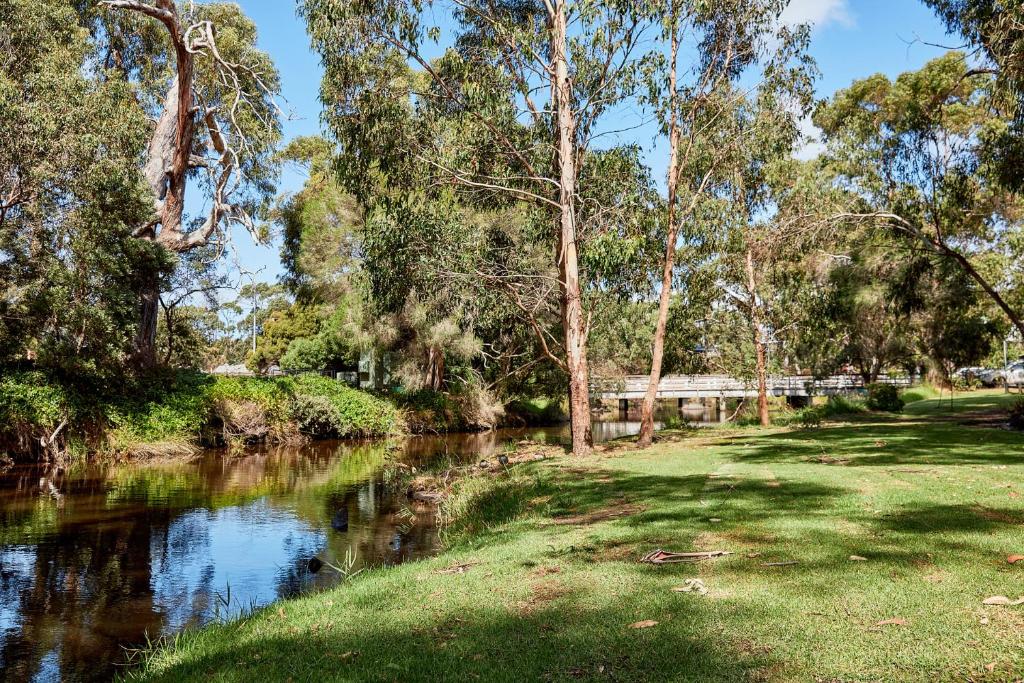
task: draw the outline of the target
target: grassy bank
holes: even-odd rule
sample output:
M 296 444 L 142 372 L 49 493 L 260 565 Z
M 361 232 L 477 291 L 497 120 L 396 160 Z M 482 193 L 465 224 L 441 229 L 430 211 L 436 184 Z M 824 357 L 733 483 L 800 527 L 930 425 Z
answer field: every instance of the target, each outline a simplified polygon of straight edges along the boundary
M 286 441 L 303 438 L 342 438 L 383 436 L 403 431 L 404 425 L 400 411 L 390 402 L 319 376 L 261 378 L 215 376 L 192 372 L 167 372 L 105 394 L 71 388 L 38 372 L 7 373 L 0 382 L 0 451 L 16 457 L 107 455 L 182 455 L 201 445 Z
M 433 560 L 367 573 L 332 591 L 274 605 L 242 620 L 189 633 L 149 657 L 132 677 L 152 681 L 346 680 L 417 680 L 1014 681 L 1024 675 L 1024 607 L 984 606 L 988 596 L 1024 594 L 1024 563 L 1008 564 L 1007 555 L 1024 552 L 1024 435 L 962 422 L 1008 403 L 1002 395 L 978 393 L 948 403 L 922 399 L 901 416 L 858 415 L 814 429 L 717 429 L 659 442 L 650 451 L 610 450 L 591 457 L 521 465 L 495 478 L 464 480 L 446 508 L 458 516 L 449 533 L 450 550 Z M 727 550 L 733 554 L 698 564 L 648 565 L 637 560 L 655 548 L 677 551 Z M 689 579 L 700 579 L 708 592 L 674 592 Z

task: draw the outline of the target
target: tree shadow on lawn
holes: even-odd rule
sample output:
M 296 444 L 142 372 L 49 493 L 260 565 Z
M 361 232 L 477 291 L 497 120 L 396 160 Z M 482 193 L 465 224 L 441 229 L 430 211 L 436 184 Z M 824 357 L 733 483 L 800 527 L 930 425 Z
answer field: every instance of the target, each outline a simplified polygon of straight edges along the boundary
M 715 518 L 727 523 L 737 523 L 781 515 L 806 515 L 825 508 L 836 498 L 850 493 L 848 489 L 805 481 L 788 482 L 783 486 L 772 486 L 772 482 L 756 477 L 731 476 L 712 479 L 706 474 L 678 476 L 638 474 L 620 470 L 561 468 L 541 477 L 508 479 L 485 488 L 468 502 L 449 540 L 456 548 L 464 541 L 476 549 L 509 541 L 508 523 L 521 521 L 524 526 L 516 527 L 516 532 L 544 530 L 552 542 L 597 524 L 610 524 L 639 533 L 636 541 L 651 544 L 666 542 L 688 545 L 694 535 L 707 528 L 710 519 Z
M 765 463 L 773 462 L 786 463 L 819 461 L 830 466 L 887 466 L 908 464 L 929 465 L 1024 465 L 1024 435 L 1003 430 L 966 427 L 948 423 L 892 422 L 828 426 L 817 429 L 759 435 L 745 441 L 750 444 L 743 452 L 731 456 L 735 461 Z
M 277 625 L 255 636 L 245 622 L 218 627 L 216 639 L 207 638 L 199 648 L 184 640 L 185 658 L 142 680 L 165 681 L 343 681 L 559 681 L 582 680 L 635 681 L 729 681 L 760 680 L 778 664 L 767 649 L 729 635 L 716 623 L 712 605 L 673 594 L 652 604 L 644 604 L 636 593 L 603 608 L 591 608 L 583 590 L 558 594 L 532 606 L 490 605 L 460 610 L 456 616 L 435 611 L 412 627 L 407 623 L 394 624 L 385 610 L 374 616 L 360 607 L 351 621 L 325 629 L 302 624 L 291 633 Z M 654 627 L 637 629 L 629 625 L 646 617 L 659 621 Z M 250 618 L 273 623 L 278 618 L 265 611 Z

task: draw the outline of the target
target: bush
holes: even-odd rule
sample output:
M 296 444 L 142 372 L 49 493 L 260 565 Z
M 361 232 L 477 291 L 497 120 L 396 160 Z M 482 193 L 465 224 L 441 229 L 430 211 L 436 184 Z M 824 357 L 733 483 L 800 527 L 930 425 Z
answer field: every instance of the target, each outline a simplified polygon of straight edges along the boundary
M 447 393 L 426 389 L 408 393 L 397 393 L 392 396 L 395 401 L 405 412 L 405 419 L 410 431 L 417 433 L 442 433 L 460 431 L 487 430 L 496 427 L 505 413 L 504 407 L 488 391 L 474 387 L 467 387 L 458 392 Z
M 41 439 L 48 439 L 64 424 L 54 443 L 48 446 L 48 450 L 59 449 L 76 422 L 82 409 L 80 397 L 39 371 L 13 371 L 0 376 L 0 454 L 9 449 L 15 453 L 36 453 L 42 446 Z
M 867 412 L 867 408 L 862 400 L 839 395 L 834 395 L 829 397 L 827 403 L 819 408 L 822 418 L 850 415 Z
M 515 425 L 522 425 L 534 427 L 539 426 L 550 426 L 563 423 L 568 419 L 560 401 L 547 398 L 536 398 L 532 399 L 516 399 L 506 404 L 505 408 L 506 422 Z
M 1013 429 L 1024 430 L 1024 398 L 1018 398 L 1009 410 L 1009 419 L 1010 425 Z
M 875 383 L 868 385 L 867 407 L 872 410 L 897 413 L 902 411 L 904 407 L 904 402 L 895 386 L 889 384 Z
M 395 433 L 403 428 L 397 409 L 389 402 L 331 379 L 313 375 L 306 375 L 293 380 L 294 392 L 290 405 L 291 417 L 296 421 L 301 432 L 310 436 L 338 438 L 380 436 Z
M 815 429 L 820 427 L 822 422 L 823 417 L 822 412 L 819 408 L 810 407 L 799 411 L 798 418 L 803 429 Z

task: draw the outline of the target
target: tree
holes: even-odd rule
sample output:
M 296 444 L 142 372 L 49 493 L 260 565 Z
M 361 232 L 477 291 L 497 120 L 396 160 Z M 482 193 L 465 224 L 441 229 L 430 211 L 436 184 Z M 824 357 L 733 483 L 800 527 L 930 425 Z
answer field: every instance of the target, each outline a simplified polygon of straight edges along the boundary
M 301 5 L 317 50 L 323 55 L 327 70 L 324 91 L 328 117 L 352 167 L 345 173 L 362 173 L 372 182 L 394 180 L 402 171 L 424 179 L 423 187 L 445 185 L 480 201 L 482 194 L 499 203 L 521 202 L 546 215 L 554 237 L 551 247 L 556 267 L 563 343 L 562 356 L 555 361 L 567 372 L 574 453 L 586 453 L 591 446 L 587 345 L 588 327 L 584 310 L 579 257 L 583 208 L 579 183 L 601 116 L 631 95 L 642 26 L 651 9 L 640 3 L 568 3 L 562 0 L 533 5 L 456 0 L 449 6 L 433 3 L 394 3 L 377 0 L 306 0 Z M 429 22 L 435 13 L 456 18 L 453 44 L 436 61 L 429 58 L 443 31 Z M 419 74 L 405 75 L 406 61 L 415 65 Z M 393 205 L 409 208 L 409 202 L 395 201 Z M 421 116 L 408 117 L 411 108 Z M 368 196 L 355 192 L 361 202 Z M 547 348 L 547 338 L 537 338 Z
M 123 380 L 137 293 L 148 274 L 170 266 L 165 254 L 130 237 L 134 228 L 150 211 L 136 166 L 147 136 L 145 117 L 134 105 L 131 88 L 109 71 L 91 64 L 98 46 L 80 27 L 80 15 L 65 1 L 21 1 L 0 3 L 0 153 L 0 362 L 28 363 L 77 378 L 77 382 Z
M 675 263 L 681 221 L 692 224 L 699 203 L 716 189 L 715 180 L 721 181 L 721 167 L 739 153 L 753 129 L 735 128 L 735 112 L 744 98 L 734 88 L 741 76 L 764 58 L 764 81 L 795 88 L 811 78 L 811 65 L 803 53 L 807 38 L 806 26 L 794 31 L 777 25 L 777 18 L 786 3 L 773 0 L 733 0 L 715 3 L 688 3 L 672 0 L 663 29 L 669 44 L 667 95 L 661 95 L 663 71 L 652 71 L 651 91 L 669 142 L 667 231 L 662 262 L 658 312 L 653 342 L 649 381 L 642 408 L 638 446 L 648 447 L 653 439 L 655 401 L 661 377 L 665 338 L 673 289 Z M 696 48 L 694 63 L 677 84 L 679 45 L 690 35 Z
M 949 31 L 964 37 L 970 50 L 971 65 L 964 64 L 963 78 L 978 74 L 990 74 L 994 76 L 997 93 L 1001 98 L 1011 124 L 992 133 L 983 141 L 986 155 L 1001 183 L 1010 190 L 1024 190 L 1024 86 L 1024 5 L 1018 0 L 925 0 L 926 4 L 934 10 L 945 23 Z
M 114 69 L 136 85 L 141 110 L 158 112 L 141 170 L 152 197 L 152 216 L 136 226 L 133 236 L 178 254 L 212 243 L 219 230 L 223 235 L 231 224 L 240 224 L 260 239 L 253 217 L 265 208 L 273 189 L 272 151 L 280 136 L 279 110 L 275 101 L 280 89 L 277 72 L 268 56 L 256 48 L 256 27 L 234 3 L 188 4 L 184 11 L 172 0 L 104 0 L 100 4 L 112 10 L 123 10 L 160 23 L 166 32 L 139 50 L 132 19 L 104 13 L 94 18 L 95 32 L 107 41 L 107 51 Z M 159 307 L 159 275 L 152 272 L 141 294 L 141 313 L 135 345 L 138 364 L 146 368 L 156 363 L 156 332 Z M 193 222 L 185 215 L 187 184 L 199 174 L 209 207 L 206 217 Z M 146 95 L 162 87 L 164 95 L 159 101 L 148 102 Z
M 1000 114 L 992 75 L 969 71 L 963 53 L 951 52 L 926 64 L 920 71 L 901 74 L 894 82 L 880 74 L 858 81 L 818 107 L 813 120 L 824 131 L 828 163 L 846 197 L 846 205 L 832 214 L 831 219 L 841 221 L 857 220 L 887 227 L 936 258 L 949 260 L 975 280 L 1018 330 L 1024 331 L 1024 319 L 1006 295 L 1005 280 L 1000 273 L 994 280 L 978 262 L 988 252 L 1010 253 L 1019 230 L 1019 199 L 1003 187 L 996 169 L 986 161 L 986 141 L 1006 130 L 1010 122 Z

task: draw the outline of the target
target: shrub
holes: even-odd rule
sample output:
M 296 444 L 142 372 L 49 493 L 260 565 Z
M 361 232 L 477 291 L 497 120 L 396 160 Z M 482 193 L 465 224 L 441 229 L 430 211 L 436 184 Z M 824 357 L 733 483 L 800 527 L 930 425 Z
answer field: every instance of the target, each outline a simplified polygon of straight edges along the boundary
M 815 429 L 820 427 L 823 419 L 822 411 L 819 408 L 809 407 L 798 412 L 798 418 L 803 429 Z
M 311 436 L 324 437 L 328 436 L 342 438 L 388 435 L 402 430 L 402 424 L 398 412 L 392 404 L 387 401 L 328 378 L 308 374 L 293 380 L 294 392 L 290 405 L 290 413 L 302 432 Z
M 533 399 L 515 399 L 505 405 L 505 411 L 506 421 L 512 424 L 531 426 L 548 426 L 560 424 L 566 421 L 567 417 L 560 401 L 547 398 L 535 398 Z
M 871 410 L 887 412 L 902 412 L 904 406 L 904 402 L 900 396 L 897 388 L 889 384 L 876 383 L 868 385 L 867 407 Z
M 829 397 L 825 405 L 819 407 L 822 418 L 826 418 L 867 412 L 867 408 L 862 400 L 839 395 L 834 395 Z
M 41 372 L 35 371 L 13 371 L 0 376 L 0 453 L 7 448 L 16 453 L 35 453 L 42 447 L 41 439 L 48 439 L 57 432 L 55 443 L 47 446 L 47 450 L 60 450 L 60 445 L 66 442 L 68 433 L 72 431 L 83 409 L 79 396 Z M 63 423 L 64 428 L 56 432 Z
M 392 397 L 405 412 L 405 419 L 411 432 L 417 433 L 486 430 L 496 427 L 505 415 L 505 408 L 488 391 L 475 387 L 465 387 L 461 391 L 448 393 L 425 389 L 403 394 L 398 392 Z
M 1019 430 L 1024 430 L 1024 397 L 1017 399 L 1013 405 L 1009 408 L 1009 421 L 1012 428 Z

